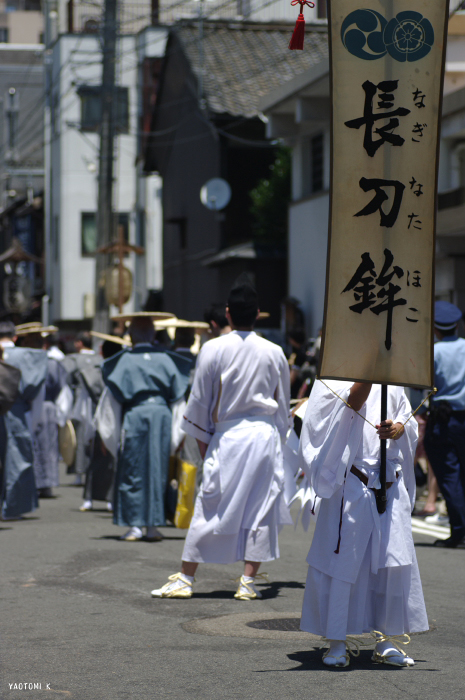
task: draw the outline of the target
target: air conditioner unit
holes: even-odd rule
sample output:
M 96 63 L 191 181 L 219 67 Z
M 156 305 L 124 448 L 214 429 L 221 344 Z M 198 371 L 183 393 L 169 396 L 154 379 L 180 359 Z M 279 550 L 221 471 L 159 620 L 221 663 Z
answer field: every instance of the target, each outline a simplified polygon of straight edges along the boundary
M 83 304 L 84 318 L 93 318 L 95 315 L 95 294 L 91 293 L 83 294 Z

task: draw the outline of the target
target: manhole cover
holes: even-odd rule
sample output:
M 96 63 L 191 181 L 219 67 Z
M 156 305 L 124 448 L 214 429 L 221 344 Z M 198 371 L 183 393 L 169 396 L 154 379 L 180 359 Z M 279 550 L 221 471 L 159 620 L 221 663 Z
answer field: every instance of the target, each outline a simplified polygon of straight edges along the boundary
M 288 617 L 290 618 L 285 618 L 258 620 L 254 620 L 246 623 L 247 627 L 250 627 L 256 629 L 272 631 L 293 632 L 301 632 L 300 627 L 300 617 Z
M 305 639 L 309 641 L 322 643 L 322 637 L 300 631 L 300 611 L 295 613 L 289 612 L 269 612 L 260 613 L 251 611 L 247 613 L 233 614 L 201 618 L 190 620 L 184 623 L 182 627 L 186 632 L 211 636 L 236 637 L 275 640 L 292 640 L 296 641 Z M 369 634 L 357 635 L 357 639 L 374 642 Z M 436 630 L 436 626 L 430 625 L 430 631 Z M 420 633 L 416 633 L 410 636 L 415 636 Z
M 191 620 L 181 626 L 186 632 L 215 636 L 236 637 L 262 639 L 301 640 L 304 635 L 306 639 L 320 640 L 320 637 L 303 632 L 299 630 L 300 613 L 284 613 L 274 612 L 259 613 L 251 611 L 247 613 L 232 614 Z

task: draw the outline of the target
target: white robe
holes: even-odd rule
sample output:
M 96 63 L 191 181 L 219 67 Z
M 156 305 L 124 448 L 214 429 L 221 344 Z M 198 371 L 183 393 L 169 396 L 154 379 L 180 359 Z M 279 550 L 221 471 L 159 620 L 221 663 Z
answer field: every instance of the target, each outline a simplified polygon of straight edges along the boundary
M 375 629 L 390 635 L 428 630 L 428 625 L 411 530 L 411 513 L 415 500 L 415 485 L 413 462 L 417 437 L 417 421 L 409 420 L 402 438 L 387 442 L 387 482 L 393 483 L 387 491 L 387 511 L 380 516 L 372 488 L 379 488 L 379 440 L 376 430 L 334 395 L 323 383 L 317 381 L 309 400 L 301 437 L 302 467 L 315 493 L 322 499 L 314 536 L 307 560 L 309 567 L 301 621 L 303 630 L 332 639 L 345 639 L 347 634 L 360 634 Z M 411 409 L 402 388 L 390 386 L 388 390 L 388 418 L 403 423 L 411 416 Z M 374 384 L 366 403 L 359 413 L 375 425 L 380 422 L 381 387 Z M 328 386 L 347 401 L 352 382 L 327 381 Z M 367 487 L 351 470 L 353 464 L 368 478 Z
M 279 558 L 278 533 L 283 524 L 292 522 L 284 498 L 284 477 L 281 442 L 285 440 L 289 425 L 290 385 L 288 363 L 280 347 L 250 332 L 235 331 L 206 343 L 199 354 L 193 386 L 182 423 L 183 431 L 209 445 L 204 461 L 202 485 L 196 503 L 183 554 L 183 561 L 218 563 L 232 563 L 239 560 L 268 561 Z

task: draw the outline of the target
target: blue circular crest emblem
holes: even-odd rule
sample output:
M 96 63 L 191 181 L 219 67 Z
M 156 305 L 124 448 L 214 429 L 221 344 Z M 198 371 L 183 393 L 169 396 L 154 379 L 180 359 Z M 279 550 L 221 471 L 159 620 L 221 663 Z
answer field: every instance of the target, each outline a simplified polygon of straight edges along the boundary
M 346 49 L 352 54 L 365 60 L 375 60 L 384 56 L 387 52 L 384 42 L 383 37 L 384 30 L 388 23 L 383 16 L 374 10 L 365 9 L 361 9 L 352 12 L 347 16 L 342 25 L 341 32 L 342 41 Z
M 407 61 L 411 62 L 419 60 L 425 57 L 430 51 L 434 43 L 434 30 L 429 20 L 423 17 L 420 13 L 412 11 L 405 11 L 400 13 L 393 19 L 388 24 L 384 32 L 384 42 L 389 53 L 393 58 L 401 62 Z

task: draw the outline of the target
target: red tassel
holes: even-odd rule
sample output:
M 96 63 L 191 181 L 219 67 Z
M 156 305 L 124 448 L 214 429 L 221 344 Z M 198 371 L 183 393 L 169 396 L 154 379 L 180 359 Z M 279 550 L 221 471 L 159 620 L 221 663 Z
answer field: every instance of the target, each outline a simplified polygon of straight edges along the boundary
M 289 44 L 289 49 L 294 50 L 303 50 L 305 31 L 305 21 L 303 13 L 303 9 L 306 4 L 309 8 L 314 8 L 314 2 L 311 0 L 291 0 L 291 5 L 293 6 L 300 5 L 300 13 L 298 17 L 294 31 Z
M 289 44 L 289 50 L 303 50 L 304 45 L 305 27 L 305 20 L 302 11 L 298 16 L 292 37 Z

